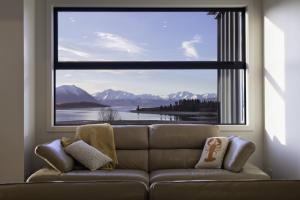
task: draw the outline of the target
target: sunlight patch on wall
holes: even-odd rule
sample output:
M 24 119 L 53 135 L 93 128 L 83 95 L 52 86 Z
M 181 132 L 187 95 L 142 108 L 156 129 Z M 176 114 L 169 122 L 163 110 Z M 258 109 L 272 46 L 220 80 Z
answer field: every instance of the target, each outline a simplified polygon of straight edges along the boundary
M 264 23 L 264 27 L 265 39 L 264 43 L 265 65 L 265 117 L 266 120 L 265 123 L 266 131 L 273 140 L 277 139 L 281 144 L 286 145 L 286 128 L 285 115 L 286 113 L 284 93 L 285 91 L 285 41 L 284 32 L 267 18 L 265 16 Z
M 285 51 L 284 36 L 284 32 L 274 24 L 267 18 L 264 19 L 265 39 L 265 68 L 271 75 L 276 81 L 276 82 L 282 91 L 284 91 L 285 87 Z

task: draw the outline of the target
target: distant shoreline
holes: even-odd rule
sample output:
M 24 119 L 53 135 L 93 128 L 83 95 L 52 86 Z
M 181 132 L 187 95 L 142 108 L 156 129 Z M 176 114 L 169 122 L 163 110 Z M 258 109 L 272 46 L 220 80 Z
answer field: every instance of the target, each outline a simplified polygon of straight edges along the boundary
M 96 108 L 111 107 L 109 106 L 93 102 L 73 102 L 71 103 L 66 103 L 56 104 L 56 106 L 55 106 L 57 110 L 67 110 L 74 109 L 91 108 Z
M 150 114 L 154 114 L 165 115 L 182 116 L 192 116 L 199 115 L 212 116 L 216 116 L 219 114 L 216 112 L 192 112 L 176 111 L 144 111 L 140 110 L 140 111 L 135 110 L 131 110 L 129 111 L 133 113 Z
M 217 124 L 216 120 L 214 123 L 212 120 L 190 121 L 179 121 L 159 120 L 120 120 L 109 122 L 100 121 L 96 120 L 75 120 L 73 121 L 64 121 L 56 122 L 55 125 L 58 126 L 63 126 L 68 125 L 72 126 L 86 124 L 94 124 L 109 123 L 112 125 L 140 125 L 159 124 Z

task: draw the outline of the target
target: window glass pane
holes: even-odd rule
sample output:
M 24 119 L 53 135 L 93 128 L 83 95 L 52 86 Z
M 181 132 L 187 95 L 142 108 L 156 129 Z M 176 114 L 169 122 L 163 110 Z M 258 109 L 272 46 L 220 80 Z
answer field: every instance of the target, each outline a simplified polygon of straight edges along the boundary
M 204 12 L 99 12 L 63 12 L 58 12 L 58 60 L 61 61 L 217 61 L 217 21 L 214 15 Z
M 56 105 L 55 125 L 70 125 L 101 122 L 105 121 L 114 124 L 138 124 L 161 123 L 207 123 L 214 124 L 218 123 L 218 108 L 219 104 L 217 100 L 217 70 L 56 70 L 56 89 L 55 93 Z

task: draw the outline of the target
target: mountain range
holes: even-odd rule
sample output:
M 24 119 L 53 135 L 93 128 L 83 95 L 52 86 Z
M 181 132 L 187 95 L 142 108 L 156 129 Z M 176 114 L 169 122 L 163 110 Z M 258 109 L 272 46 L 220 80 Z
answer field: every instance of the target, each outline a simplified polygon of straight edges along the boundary
M 63 85 L 56 88 L 56 104 L 74 103 L 85 102 L 98 103 L 102 105 L 113 106 L 154 106 L 167 105 L 176 101 L 183 99 L 194 99 L 216 101 L 217 95 L 213 93 L 200 94 L 196 94 L 186 91 L 182 91 L 170 94 L 165 97 L 160 96 L 151 94 L 140 94 L 138 95 L 125 91 L 108 89 L 101 92 L 93 93 L 95 94 L 90 94 L 84 90 L 74 85 Z
M 63 85 L 56 88 L 56 104 L 72 103 L 83 102 L 88 102 L 97 103 L 97 101 L 94 97 L 84 90 L 74 85 Z

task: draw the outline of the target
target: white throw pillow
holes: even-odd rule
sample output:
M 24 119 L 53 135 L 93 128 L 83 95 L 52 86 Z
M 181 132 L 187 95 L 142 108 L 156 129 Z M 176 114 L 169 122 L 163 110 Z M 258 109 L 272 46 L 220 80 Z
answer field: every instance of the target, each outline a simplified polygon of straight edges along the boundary
M 201 155 L 200 159 L 196 165 L 195 168 L 221 168 L 222 166 L 223 161 L 229 141 L 230 140 L 226 137 L 209 137 L 211 138 L 207 138 L 203 151 Z
M 112 159 L 97 149 L 89 145 L 83 141 L 81 140 L 80 140 L 73 143 L 66 147 L 65 146 L 65 151 L 82 164 L 86 167 L 91 170 L 96 170 L 108 163 L 112 161 Z

